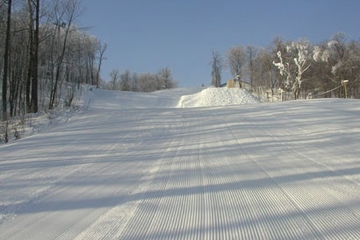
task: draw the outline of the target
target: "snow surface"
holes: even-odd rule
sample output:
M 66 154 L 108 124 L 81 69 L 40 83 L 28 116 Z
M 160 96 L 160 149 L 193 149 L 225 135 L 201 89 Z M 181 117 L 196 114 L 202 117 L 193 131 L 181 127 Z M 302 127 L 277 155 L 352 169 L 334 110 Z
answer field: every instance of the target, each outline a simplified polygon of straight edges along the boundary
M 245 89 L 227 88 L 207 88 L 200 92 L 190 95 L 183 95 L 178 103 L 177 107 L 184 107 L 182 108 L 191 107 L 200 107 L 219 106 L 223 106 L 240 104 L 244 104 L 259 103 L 259 99 L 251 94 Z
M 360 239 L 360 124 L 360 102 L 356 100 L 328 99 L 256 104 L 256 98 L 239 89 L 177 89 L 152 93 L 135 93 L 115 92 L 88 88 L 82 99 L 84 109 L 67 118 L 66 124 L 59 124 L 50 129 L 0 147 L 0 239 L 354 239 Z

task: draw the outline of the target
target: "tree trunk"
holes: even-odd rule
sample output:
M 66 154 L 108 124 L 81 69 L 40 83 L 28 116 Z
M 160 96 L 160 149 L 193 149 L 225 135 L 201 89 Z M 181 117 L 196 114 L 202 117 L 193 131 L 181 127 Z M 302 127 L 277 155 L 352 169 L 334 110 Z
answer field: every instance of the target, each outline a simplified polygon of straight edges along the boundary
M 5 123 L 5 132 L 4 136 L 6 144 L 8 141 L 8 133 L 7 135 L 8 130 L 7 113 L 7 91 L 8 85 L 7 87 L 8 73 L 9 54 L 10 44 L 10 40 L 11 18 L 11 14 L 12 0 L 8 0 L 7 18 L 6 31 L 5 43 L 4 56 L 4 62 L 3 77 L 2 98 L 3 107 L 2 112 L 2 119 Z
M 104 61 L 104 57 L 103 57 L 105 52 L 107 48 L 107 44 L 106 43 L 102 46 L 100 43 L 99 50 L 99 62 L 96 74 L 96 87 L 99 88 L 100 80 L 100 72 L 103 59 Z
M 60 55 L 57 59 L 56 64 L 56 70 L 55 81 L 53 89 L 51 90 L 49 108 L 50 110 L 54 108 L 56 98 L 57 90 L 60 78 L 60 73 L 63 62 L 65 55 L 66 51 L 67 39 L 70 29 L 71 23 L 71 21 L 70 21 L 65 31 L 64 41 L 63 41 Z M 58 25 L 59 39 L 60 37 L 60 25 Z
M 35 21 L 34 40 L 33 42 L 34 46 L 33 50 L 34 50 L 32 57 L 33 57 L 32 62 L 31 60 L 32 66 L 32 78 L 31 87 L 32 85 L 31 92 L 31 109 L 33 113 L 39 112 L 38 111 L 38 61 L 39 41 L 39 18 L 40 4 L 40 0 L 36 0 L 36 4 L 35 15 L 36 13 Z
M 29 57 L 28 70 L 26 82 L 26 97 L 25 95 L 26 102 L 26 106 L 27 112 L 31 112 L 32 107 L 31 106 L 31 84 L 33 76 L 33 64 L 34 56 L 33 58 L 34 50 L 34 26 L 33 11 L 33 7 L 31 1 L 32 0 L 28 0 L 27 3 L 28 3 L 29 13 L 29 44 L 28 55 Z

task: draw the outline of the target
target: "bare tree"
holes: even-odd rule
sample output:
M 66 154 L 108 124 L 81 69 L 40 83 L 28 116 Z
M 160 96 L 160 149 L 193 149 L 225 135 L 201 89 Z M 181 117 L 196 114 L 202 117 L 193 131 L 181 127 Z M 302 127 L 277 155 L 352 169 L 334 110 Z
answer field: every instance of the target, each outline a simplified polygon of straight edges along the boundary
M 254 66 L 253 73 L 254 77 L 253 84 L 260 87 L 255 89 L 255 90 L 259 91 L 259 95 L 265 93 L 261 91 L 267 91 L 265 90 L 271 89 L 272 97 L 274 94 L 275 87 L 278 87 L 278 80 L 277 76 L 278 72 L 276 68 L 274 68 L 274 66 L 272 62 L 273 60 L 272 53 L 267 49 L 259 49 L 256 56 L 254 60 Z
M 76 19 L 76 18 L 80 16 L 81 12 L 80 0 L 54 0 L 54 15 L 55 25 L 58 32 L 58 52 L 56 60 L 54 81 L 53 82 L 53 86 L 51 90 L 50 97 L 49 109 L 54 108 L 55 102 L 58 86 L 60 79 L 60 75 L 67 47 L 67 42 L 69 33 L 73 23 Z M 62 42 L 60 42 L 61 32 L 62 27 L 64 29 L 64 33 L 62 38 Z
M 120 74 L 118 69 L 114 69 L 110 72 L 110 76 L 111 80 L 110 79 L 112 86 L 111 85 L 112 89 L 112 90 L 116 90 L 116 84 L 119 78 L 119 76 Z
M 250 80 L 250 84 L 252 87 L 254 83 L 255 69 L 254 63 L 257 53 L 258 52 L 256 47 L 252 46 L 247 46 L 246 49 L 246 54 L 247 58 L 248 66 Z
M 211 85 L 215 86 L 216 87 L 220 87 L 221 83 L 221 74 L 223 65 L 223 61 L 219 53 L 213 51 L 212 56 L 212 63 L 211 61 L 212 70 L 211 74 L 212 78 Z
M 96 85 L 98 89 L 99 87 L 99 85 L 100 73 L 103 60 L 105 60 L 104 54 L 107 48 L 107 44 L 101 44 L 100 42 L 98 50 L 99 54 L 99 58 L 98 67 L 96 73 Z
M 237 46 L 230 48 L 230 49 L 227 54 L 227 63 L 230 69 L 230 71 L 232 75 L 235 79 L 236 76 L 241 79 L 242 77 L 242 69 L 246 62 L 246 53 L 242 46 Z
M 9 55 L 8 86 L 7 98 L 9 113 L 10 118 L 19 114 L 25 114 L 25 107 L 24 103 L 22 99 L 24 95 L 23 91 L 24 87 L 24 82 L 27 78 L 27 74 L 29 66 L 29 62 L 28 31 L 28 25 L 26 17 L 27 17 L 27 11 L 23 11 L 19 12 L 13 11 L 12 14 L 11 25 L 12 23 L 11 32 L 11 46 L 9 51 Z M 14 4 L 12 8 L 14 9 Z

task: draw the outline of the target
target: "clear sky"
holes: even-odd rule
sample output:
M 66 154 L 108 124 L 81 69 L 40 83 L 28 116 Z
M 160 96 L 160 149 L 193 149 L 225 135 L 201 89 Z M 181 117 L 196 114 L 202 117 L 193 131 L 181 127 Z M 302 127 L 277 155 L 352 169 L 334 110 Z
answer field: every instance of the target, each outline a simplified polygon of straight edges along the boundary
M 101 75 L 103 79 L 108 80 L 111 69 L 119 69 L 121 73 L 126 69 L 136 73 L 155 72 L 167 66 L 172 70 L 174 78 L 182 87 L 209 85 L 211 81 L 211 68 L 210 64 L 213 51 L 218 51 L 223 57 L 231 47 L 238 45 L 264 47 L 268 46 L 275 37 L 279 36 L 286 40 L 297 40 L 305 37 L 313 43 L 319 43 L 332 37 L 336 32 L 343 32 L 348 35 L 350 39 L 360 40 L 360 0 L 105 0 L 99 1 L 83 0 L 85 11 L 78 20 L 78 26 L 83 27 L 91 27 L 88 32 L 109 45 L 105 54 L 107 59 L 103 63 Z M 224 83 L 230 76 L 225 68 L 222 77 Z

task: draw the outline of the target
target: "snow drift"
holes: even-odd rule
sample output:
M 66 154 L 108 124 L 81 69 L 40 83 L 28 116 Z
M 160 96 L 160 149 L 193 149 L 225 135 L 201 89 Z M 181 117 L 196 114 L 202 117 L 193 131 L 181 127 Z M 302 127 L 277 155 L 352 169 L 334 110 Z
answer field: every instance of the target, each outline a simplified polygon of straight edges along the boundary
M 231 88 L 207 88 L 198 93 L 190 95 L 185 95 L 181 97 L 178 103 L 177 107 L 185 108 L 190 107 L 206 107 L 223 106 L 241 104 L 249 104 L 258 103 L 261 101 L 257 97 L 253 96 L 249 91 L 245 89 Z

